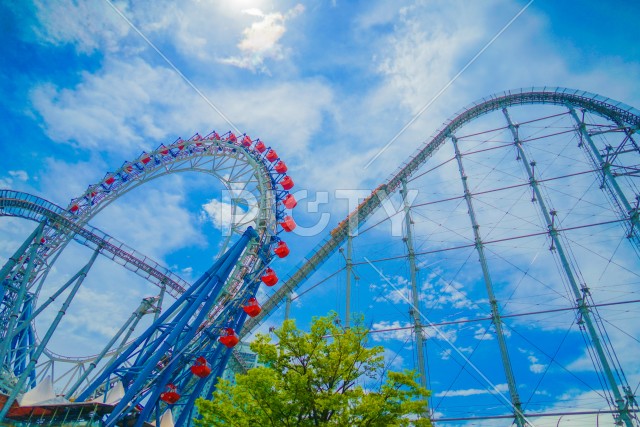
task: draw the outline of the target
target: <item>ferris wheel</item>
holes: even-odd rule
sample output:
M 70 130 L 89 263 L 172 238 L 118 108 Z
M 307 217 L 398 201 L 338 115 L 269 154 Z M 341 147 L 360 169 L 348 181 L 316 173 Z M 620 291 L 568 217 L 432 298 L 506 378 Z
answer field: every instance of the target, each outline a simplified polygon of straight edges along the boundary
M 4 400 L 0 417 L 17 421 L 58 423 L 62 420 L 101 421 L 110 426 L 133 417 L 139 426 L 152 419 L 159 423 L 162 413 L 176 419 L 176 425 L 189 425 L 196 398 L 211 393 L 238 341 L 237 334 L 247 317 L 256 316 L 261 310 L 256 294 L 259 284 L 272 286 L 279 280 L 270 265 L 273 259 L 287 256 L 289 249 L 278 233 L 291 231 L 297 226 L 287 211 L 297 204 L 290 191 L 294 184 L 285 164 L 274 150 L 262 141 L 229 132 L 223 135 L 213 132 L 205 136 L 197 134 L 186 140 L 180 139 L 126 162 L 76 198 L 65 209 L 35 195 L 0 189 L 0 215 L 25 218 L 38 222 L 38 226 L 2 268 L 2 294 L 0 317 L 5 325 L 0 342 L 1 378 L 0 387 Z M 129 192 L 157 178 L 180 172 L 194 172 L 214 176 L 232 195 L 229 208 L 234 220 L 220 245 L 220 254 L 212 267 L 195 283 L 190 284 L 164 267 L 89 224 L 90 220 L 110 204 Z M 69 308 L 80 293 L 83 283 L 100 254 L 159 288 L 157 296 L 145 298 L 100 351 L 89 357 L 52 351 L 49 344 Z M 74 240 L 93 252 L 88 261 L 62 285 L 52 285 L 47 279 L 64 249 Z M 46 319 L 44 333 L 36 328 L 39 319 L 57 309 L 57 315 Z M 237 216 L 245 205 L 251 205 L 252 211 Z

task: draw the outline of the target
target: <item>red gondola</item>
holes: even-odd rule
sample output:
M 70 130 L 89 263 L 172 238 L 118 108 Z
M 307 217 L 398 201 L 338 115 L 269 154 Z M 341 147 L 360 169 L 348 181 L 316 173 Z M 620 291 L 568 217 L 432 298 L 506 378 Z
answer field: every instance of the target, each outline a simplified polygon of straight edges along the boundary
M 141 158 L 140 161 L 145 165 L 149 163 L 151 159 L 149 155 L 145 153 Z
M 230 133 L 228 139 L 230 141 L 233 143 L 236 143 L 237 141 L 237 139 L 234 133 Z
M 261 279 L 265 285 L 269 286 L 273 286 L 278 282 L 278 278 L 273 269 L 269 268 L 265 269 L 265 273 L 261 278 Z
M 294 206 L 297 206 L 297 202 L 295 198 L 292 194 L 287 194 L 287 195 L 283 201 L 284 206 L 288 209 L 292 209 L 296 207 Z
M 167 147 L 163 146 L 160 149 L 160 153 L 163 155 L 167 155 L 169 153 L 169 149 Z
M 204 378 L 211 374 L 211 369 L 208 364 L 206 360 L 203 356 L 199 356 L 196 360 L 193 366 L 189 367 L 192 373 L 200 378 Z
M 274 149 L 270 149 L 267 154 L 266 157 L 270 162 L 273 162 L 278 159 L 278 156 Z
M 160 399 L 165 402 L 171 405 L 177 402 L 180 398 L 180 394 L 177 393 L 177 389 L 175 385 L 171 383 L 169 383 L 168 385 L 167 383 L 166 391 L 160 394 Z
M 252 145 L 252 141 L 250 137 L 247 135 L 245 135 L 241 142 L 244 147 L 249 147 Z
M 294 220 L 291 216 L 286 216 L 284 219 L 280 224 L 282 227 L 286 232 L 290 232 L 294 230 L 296 228 L 296 224 Z
M 247 305 L 242 307 L 245 312 L 251 317 L 255 317 L 256 316 L 261 312 L 261 308 L 258 303 L 257 299 L 254 296 L 247 301 Z
M 76 203 L 75 203 L 71 206 L 70 210 L 72 213 L 76 213 L 79 209 L 79 205 Z
M 262 152 L 266 151 L 266 145 L 261 141 L 260 141 L 255 145 L 255 149 L 260 153 L 264 153 Z
M 220 336 L 219 339 L 220 342 L 227 347 L 230 348 L 234 347 L 239 341 L 239 339 L 235 332 L 232 328 L 225 328 L 225 335 Z
M 279 241 L 276 248 L 275 247 L 274 252 L 279 258 L 283 258 L 287 256 L 290 252 L 289 248 L 288 247 L 284 241 Z
M 286 173 L 288 168 L 287 168 L 286 164 L 282 161 L 280 161 L 276 164 L 275 168 L 276 172 L 281 174 Z
M 124 166 L 123 170 L 127 173 L 131 173 L 133 169 L 133 166 L 130 164 L 126 164 L 128 165 Z
M 218 133 L 214 131 L 210 138 L 210 139 L 214 140 L 218 140 L 219 142 L 220 138 L 220 137 Z
M 115 178 L 112 176 L 108 176 L 105 181 L 105 184 L 110 185 L 114 183 L 115 182 Z
M 289 176 L 285 176 L 280 182 L 280 184 L 283 188 L 285 190 L 289 190 L 294 186 L 294 182 L 293 181 Z

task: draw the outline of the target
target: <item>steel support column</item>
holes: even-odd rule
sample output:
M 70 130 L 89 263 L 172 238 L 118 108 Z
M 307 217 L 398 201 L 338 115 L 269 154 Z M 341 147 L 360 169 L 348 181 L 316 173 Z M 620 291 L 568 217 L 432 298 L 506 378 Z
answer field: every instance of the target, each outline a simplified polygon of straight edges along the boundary
M 569 105 L 569 111 L 576 123 L 582 137 L 587 143 L 587 155 L 592 161 L 594 167 L 598 169 L 602 175 L 603 181 L 601 188 L 607 189 L 613 200 L 614 204 L 620 211 L 621 216 L 629 221 L 627 229 L 628 237 L 632 242 L 636 248 L 637 253 L 640 255 L 640 214 L 637 207 L 632 207 L 611 171 L 612 164 L 601 155 L 594 142 L 591 136 L 587 131 L 585 123 L 579 118 L 573 106 Z
M 464 194 L 470 220 L 472 225 L 476 250 L 477 250 L 482 271 L 484 281 L 490 304 L 492 318 L 500 351 L 501 358 L 513 408 L 516 425 L 522 427 L 527 424 L 522 412 L 522 407 L 509 355 L 503 330 L 501 317 L 498 303 L 496 298 L 488 265 L 484 250 L 484 245 L 481 238 L 479 230 L 480 227 L 476 217 L 469 188 L 465 171 L 462 162 L 462 156 L 458 144 L 457 138 L 453 135 L 451 138 L 454 148 L 460 175 L 464 190 Z
M 346 290 L 345 323 L 345 327 L 348 328 L 350 327 L 351 301 L 351 282 L 353 265 L 352 258 L 352 254 L 353 236 L 350 231 L 347 237 L 347 245 L 346 268 Z
M 402 180 L 402 192 L 405 217 L 404 219 L 405 225 L 405 236 L 403 239 L 407 247 L 410 270 L 410 277 L 412 300 L 412 308 L 409 310 L 413 320 L 418 364 L 418 370 L 421 387 L 427 388 L 427 381 L 425 363 L 423 330 L 420 319 L 420 306 L 417 279 L 417 268 L 415 258 L 415 253 L 412 232 L 412 223 L 410 212 L 410 206 L 407 195 L 407 189 L 406 180 Z
M 519 137 L 517 127 L 513 122 L 506 108 L 503 108 L 503 112 L 513 136 L 514 142 L 522 161 L 530 183 L 535 195 L 553 243 L 552 247 L 556 250 L 566 277 L 574 294 L 577 304 L 576 309 L 584 321 L 590 338 L 601 365 L 604 375 L 615 400 L 618 418 L 628 427 L 634 427 L 630 416 L 628 395 L 623 398 L 610 364 L 590 313 L 588 303 L 586 299 L 590 291 L 586 285 L 579 286 L 567 257 L 558 233 L 542 195 Z

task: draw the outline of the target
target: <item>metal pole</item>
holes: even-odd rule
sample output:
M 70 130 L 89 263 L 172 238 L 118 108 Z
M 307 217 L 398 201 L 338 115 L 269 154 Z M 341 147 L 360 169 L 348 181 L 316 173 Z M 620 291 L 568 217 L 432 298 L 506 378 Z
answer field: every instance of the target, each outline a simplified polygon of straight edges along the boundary
M 24 254 L 32 243 L 40 238 L 44 227 L 44 223 L 41 223 L 25 241 L 21 246 L 14 254 L 5 264 L 0 271 L 0 281 L 4 280 L 4 277 L 8 275 L 19 261 L 20 257 L 24 255 Z
M 23 276 L 15 299 L 11 308 L 9 319 L 2 319 L 8 322 L 6 329 L 7 333 L 0 347 L 0 369 L 4 366 L 7 355 L 9 351 L 11 340 L 7 339 L 9 334 L 14 330 L 20 316 L 20 310 L 27 292 L 27 287 L 34 268 L 38 245 L 32 245 L 29 249 L 26 241 L 22 246 L 28 249 L 28 254 L 29 260 L 26 269 L 22 272 Z M 41 223 L 34 233 L 36 241 L 40 240 L 44 227 L 44 223 Z M 9 271 L 13 271 L 13 267 L 17 265 L 19 258 L 18 259 L 10 260 L 5 266 L 13 265 Z M 10 372 L 10 365 L 5 368 Z M 2 419 L 2 413 L 0 413 L 0 422 Z
M 515 145 L 522 160 L 529 179 L 530 184 L 536 196 L 541 212 L 544 217 L 553 243 L 552 247 L 556 249 L 566 276 L 576 299 L 578 311 L 585 323 L 594 348 L 600 361 L 604 375 L 615 398 L 619 416 L 627 427 L 634 427 L 628 411 L 628 404 L 622 396 L 599 337 L 589 311 L 586 299 L 590 289 L 584 285 L 579 287 L 572 270 L 563 246 L 551 217 L 552 213 L 547 208 L 532 170 L 518 135 L 517 127 L 511 119 L 507 109 L 503 108 L 503 113 L 511 130 Z
M 353 266 L 352 261 L 352 242 L 353 236 L 351 232 L 349 232 L 347 239 L 346 273 L 346 305 L 345 312 L 346 310 L 345 321 L 345 327 L 348 328 L 350 327 L 351 297 L 351 286 L 352 270 Z
M 607 162 L 601 155 L 591 137 L 587 131 L 585 123 L 580 120 L 575 110 L 572 106 L 569 106 L 569 111 L 576 123 L 581 134 L 597 160 L 597 165 L 600 169 L 600 171 L 606 178 L 613 188 L 623 206 L 627 211 L 631 211 L 632 208 L 611 172 L 611 163 Z
M 406 238 L 402 238 L 406 244 L 408 251 L 408 257 L 410 269 L 410 277 L 412 297 L 412 306 L 410 313 L 413 319 L 416 342 L 416 349 L 418 361 L 418 370 L 421 387 L 426 388 L 427 384 L 424 349 L 424 339 L 422 333 L 422 326 L 420 322 L 420 306 L 417 281 L 417 269 L 415 259 L 415 253 L 413 244 L 412 229 L 412 222 L 410 214 L 410 207 L 407 196 L 407 189 L 406 180 L 403 178 L 401 192 L 403 196 L 405 219 Z
M 624 211 L 620 213 L 625 217 L 628 216 L 630 224 L 628 238 L 634 238 L 636 246 L 640 240 L 638 233 L 638 228 L 640 225 L 640 215 L 637 209 L 632 207 L 611 171 L 611 163 L 603 158 L 590 135 L 587 131 L 585 123 L 580 120 L 573 106 L 568 106 L 571 115 L 575 121 L 582 136 L 587 143 L 593 157 L 587 152 L 595 167 L 599 169 L 603 177 L 603 183 L 601 188 L 607 186 L 616 205 Z
M 290 319 L 290 315 L 292 300 L 292 292 L 289 292 L 287 295 L 286 299 L 285 310 L 285 316 L 284 320 L 288 320 Z
M 453 135 L 451 138 L 454 147 L 460 175 L 464 190 L 465 199 L 467 204 L 469 217 L 471 221 L 474 235 L 475 245 L 477 251 L 490 304 L 492 316 L 492 321 L 494 325 L 499 346 L 502 363 L 514 411 L 515 421 L 518 427 L 522 427 L 527 425 L 526 421 L 522 413 L 522 408 L 510 360 L 502 325 L 502 321 L 498 304 L 494 291 L 486 257 L 484 251 L 484 247 L 479 230 L 480 226 L 476 218 L 471 195 L 462 161 L 462 156 L 459 149 L 457 138 Z

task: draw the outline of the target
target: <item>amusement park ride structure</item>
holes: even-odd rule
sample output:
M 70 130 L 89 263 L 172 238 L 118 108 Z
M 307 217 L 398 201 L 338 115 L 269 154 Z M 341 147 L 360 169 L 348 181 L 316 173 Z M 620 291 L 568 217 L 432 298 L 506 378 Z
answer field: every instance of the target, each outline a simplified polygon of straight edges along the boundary
M 164 413 L 180 426 L 187 426 L 196 415 L 193 404 L 199 396 L 210 396 L 233 351 L 232 347 L 270 314 L 353 234 L 353 228 L 363 225 L 382 205 L 385 198 L 402 187 L 405 196 L 408 181 L 444 143 L 453 143 L 464 191 L 464 198 L 474 233 L 474 246 L 480 260 L 503 371 L 508 387 L 512 421 L 519 427 L 531 424 L 520 399 L 501 322 L 502 313 L 494 295 L 493 284 L 480 233 L 456 135 L 458 129 L 484 115 L 501 111 L 536 202 L 548 234 L 576 303 L 573 308 L 580 319 L 589 348 L 597 358 L 597 370 L 609 393 L 607 400 L 616 423 L 627 427 L 638 426 L 636 398 L 608 341 L 600 317 L 594 316 L 588 287 L 577 279 L 551 206 L 547 206 L 531 161 L 523 149 L 518 124 L 512 120 L 508 108 L 532 105 L 551 105 L 565 109 L 601 183 L 636 255 L 640 255 L 640 228 L 639 195 L 626 192 L 618 183 L 620 177 L 637 176 L 639 170 L 617 160 L 640 153 L 634 134 L 640 129 L 640 112 L 619 102 L 581 91 L 558 88 L 532 88 L 496 94 L 481 100 L 457 113 L 387 181 L 379 186 L 306 257 L 305 263 L 284 280 L 279 281 L 270 265 L 274 257 L 285 257 L 289 250 L 279 234 L 295 229 L 295 223 L 287 211 L 296 205 L 286 167 L 274 150 L 247 136 L 209 134 L 165 144 L 112 172 L 69 204 L 66 209 L 32 195 L 0 189 L 0 215 L 27 218 L 39 223 L 35 230 L 2 268 L 0 319 L 6 326 L 0 340 L 0 390 L 4 399 L 0 420 L 38 420 L 51 423 L 74 419 L 95 420 L 107 425 L 160 425 Z M 203 276 L 191 285 L 163 267 L 88 224 L 95 214 L 126 192 L 159 176 L 181 171 L 196 171 L 214 175 L 229 188 L 239 183 L 258 197 L 258 214 L 253 227 L 235 223 L 224 252 Z M 79 359 L 75 378 L 60 390 L 65 402 L 22 405 L 42 382 L 40 357 L 55 361 L 58 356 L 46 348 L 51 337 L 98 255 L 106 256 L 161 288 L 159 296 L 145 299 L 104 349 L 90 359 Z M 95 251 L 88 263 L 44 302 L 37 301 L 53 263 L 72 239 Z M 56 318 L 43 336 L 35 336 L 34 319 L 63 293 L 67 296 Z M 592 140 L 598 131 L 621 134 L 618 145 L 600 148 Z M 153 324 L 131 341 L 127 333 L 144 314 L 154 314 Z M 281 283 L 280 288 L 260 306 L 254 295 L 261 283 L 270 286 Z M 585 111 L 605 120 L 612 125 L 591 130 L 584 120 Z M 177 299 L 170 307 L 158 310 L 166 292 Z M 415 312 L 412 326 L 417 332 L 426 326 Z M 415 258 L 409 226 L 406 239 L 409 254 Z M 405 203 L 405 213 L 408 225 L 410 205 Z M 419 369 L 423 383 L 427 375 Z
M 293 231 L 296 222 L 285 212 L 297 204 L 288 191 L 294 186 L 285 164 L 270 147 L 245 135 L 238 137 L 230 132 L 221 136 L 214 131 L 203 138 L 197 134 L 188 140 L 179 139 L 171 145 L 163 145 L 110 173 L 99 183 L 91 186 L 65 209 L 32 195 L 4 190 L 0 196 L 3 215 L 19 216 L 38 221 L 40 225 L 2 268 L 3 286 L 2 320 L 9 326 L 3 332 L 0 354 L 3 361 L 2 388 L 5 398 L 0 418 L 17 420 L 46 415 L 51 423 L 77 416 L 85 409 L 85 416 L 100 417 L 108 410 L 104 423 L 111 426 L 134 415 L 136 425 L 158 418 L 169 405 L 178 425 L 189 425 L 196 397 L 210 394 L 238 339 L 234 337 L 248 315 L 256 316 L 261 310 L 254 296 L 261 282 L 272 287 L 277 281 L 274 270 L 268 267 L 274 257 L 284 257 L 289 253 L 286 243 L 278 237 L 278 230 Z M 258 204 L 254 227 L 247 224 L 233 224 L 236 234 L 243 233 L 202 277 L 190 285 L 166 269 L 87 224 L 90 219 L 107 205 L 131 189 L 160 176 L 181 171 L 197 171 L 215 175 L 228 186 L 241 184 L 243 189 L 256 193 Z M 83 366 L 63 391 L 67 405 L 57 405 L 53 412 L 43 406 L 27 408 L 16 403 L 17 398 L 36 386 L 36 365 L 41 355 L 55 360 L 57 356 L 47 350 L 47 344 L 98 255 L 103 254 L 162 288 L 159 297 L 145 300 L 137 311 L 97 356 L 76 362 Z M 38 294 L 52 265 L 62 250 L 73 239 L 95 250 L 88 264 L 36 308 Z M 56 318 L 42 338 L 37 339 L 33 324 L 39 314 L 66 291 L 66 299 Z M 128 328 L 131 332 L 140 316 L 156 312 L 153 324 L 131 342 L 123 334 Z M 177 298 L 171 306 L 159 313 L 160 302 L 165 292 Z M 123 391 L 114 407 L 104 407 L 118 389 Z

